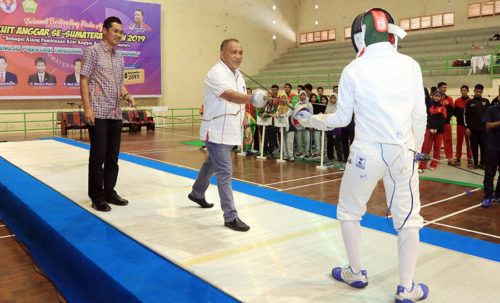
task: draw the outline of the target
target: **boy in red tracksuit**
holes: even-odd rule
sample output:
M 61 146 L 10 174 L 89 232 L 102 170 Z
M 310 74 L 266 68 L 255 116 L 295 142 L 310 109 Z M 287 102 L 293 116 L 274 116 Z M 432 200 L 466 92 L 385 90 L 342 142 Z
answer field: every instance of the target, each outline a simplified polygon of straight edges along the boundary
M 444 146 L 445 155 L 448 160 L 448 165 L 455 165 L 455 162 L 453 158 L 453 148 L 451 126 L 450 122 L 453 115 L 454 109 L 453 99 L 446 95 L 447 88 L 447 84 L 444 82 L 440 82 L 438 85 L 438 89 L 442 96 L 441 100 L 443 104 L 446 108 L 447 113 L 449 113 L 445 119 L 443 136 Z
M 422 153 L 429 154 L 429 156 L 433 144 L 433 154 L 431 164 L 429 169 L 434 171 L 437 166 L 438 162 L 440 158 L 440 150 L 443 139 L 443 135 L 445 122 L 447 116 L 446 111 L 446 107 L 441 103 L 442 93 L 438 90 L 434 92 L 433 97 L 433 104 L 429 107 L 428 113 L 426 133 L 424 141 L 422 148 Z M 421 161 L 419 167 L 419 173 L 423 172 L 427 165 L 427 161 Z
M 468 165 L 472 166 L 473 163 L 469 136 L 466 134 L 465 119 L 465 109 L 467 102 L 472 99 L 468 96 L 469 88 L 466 84 L 461 87 L 461 97 L 457 98 L 454 102 L 454 115 L 456 118 L 457 123 L 456 130 L 456 136 L 457 140 L 456 145 L 456 163 L 460 165 L 462 153 L 462 148 L 464 137 L 466 142 Z

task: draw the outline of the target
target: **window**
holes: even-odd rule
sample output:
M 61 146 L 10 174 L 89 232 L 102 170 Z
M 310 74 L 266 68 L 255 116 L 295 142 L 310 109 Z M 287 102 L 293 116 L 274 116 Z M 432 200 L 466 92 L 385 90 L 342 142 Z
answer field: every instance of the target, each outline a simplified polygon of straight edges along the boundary
M 410 20 L 408 19 L 401 19 L 400 22 L 400 27 L 404 30 L 409 31 L 410 29 Z
M 454 11 L 449 13 L 444 13 L 427 16 L 414 17 L 405 19 L 400 19 L 400 27 L 407 31 L 411 31 L 425 29 L 437 28 L 445 26 L 454 26 L 454 21 L 455 15 Z
M 473 18 L 487 16 L 491 16 L 495 15 L 500 14 L 500 1 L 488 1 L 484 2 L 481 2 L 469 4 L 467 7 L 467 14 L 468 18 Z
M 345 27 L 344 30 L 344 39 L 346 40 L 351 39 L 351 27 Z
M 455 14 L 453 13 L 447 13 L 443 14 L 443 26 L 453 26 L 454 24 L 454 20 Z
M 336 40 L 336 33 L 335 29 L 330 29 L 332 30 L 329 30 L 328 38 L 331 42 L 332 41 Z
M 439 15 L 433 15 L 432 18 L 432 27 L 442 27 L 443 23 L 443 15 L 441 14 L 437 14 Z
M 328 30 L 324 30 L 312 32 L 302 33 L 300 33 L 299 39 L 299 43 L 302 44 L 313 43 L 320 42 L 335 41 L 336 37 L 336 33 L 335 29 L 332 29 Z
M 420 19 L 420 24 L 422 29 L 424 29 L 431 28 L 432 26 L 431 16 L 422 16 Z

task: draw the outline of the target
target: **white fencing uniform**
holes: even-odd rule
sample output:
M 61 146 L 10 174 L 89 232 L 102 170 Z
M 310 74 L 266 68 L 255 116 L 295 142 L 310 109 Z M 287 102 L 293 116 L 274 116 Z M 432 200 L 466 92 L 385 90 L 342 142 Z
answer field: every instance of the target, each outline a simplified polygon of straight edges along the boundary
M 426 111 L 421 71 L 418 63 L 408 56 L 401 54 L 387 41 L 369 45 L 362 56 L 354 60 L 343 70 L 339 85 L 339 95 L 336 113 L 327 115 L 326 124 L 329 128 L 345 127 L 351 120 L 353 112 L 355 116 L 355 137 L 341 185 L 337 218 L 346 221 L 359 221 L 366 210 L 366 204 L 379 180 L 383 177 L 388 206 L 392 202 L 391 212 L 393 216 L 395 228 L 399 228 L 404 224 L 404 228 L 413 227 L 422 227 L 423 219 L 419 214 L 420 208 L 419 185 L 417 169 L 413 162 L 413 152 L 421 149 L 425 133 L 426 123 Z

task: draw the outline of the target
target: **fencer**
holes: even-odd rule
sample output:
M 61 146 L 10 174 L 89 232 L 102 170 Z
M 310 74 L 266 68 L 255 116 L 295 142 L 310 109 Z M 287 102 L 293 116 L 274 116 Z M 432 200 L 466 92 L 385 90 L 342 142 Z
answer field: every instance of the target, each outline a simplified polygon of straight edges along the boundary
M 308 121 L 313 128 L 328 129 L 346 126 L 355 113 L 355 137 L 341 184 L 337 216 L 341 223 L 341 230 L 349 263 L 347 267 L 335 267 L 332 271 L 332 275 L 336 280 L 344 282 L 353 287 L 362 288 L 368 284 L 367 271 L 362 268 L 361 235 L 360 221 L 366 210 L 366 204 L 379 180 L 383 178 L 388 208 L 392 214 L 394 227 L 398 233 L 399 275 L 400 284 L 396 291 L 395 301 L 408 303 L 425 299 L 429 291 L 425 284 L 414 284 L 413 277 L 416 265 L 419 239 L 419 230 L 423 225 L 423 219 L 420 215 L 419 179 L 413 151 L 420 150 L 424 137 L 426 125 L 426 112 L 421 70 L 419 64 L 411 58 L 397 52 L 397 40 L 406 34 L 403 30 L 395 25 L 389 13 L 382 9 L 375 8 L 358 15 L 352 25 L 353 44 L 358 56 L 344 68 L 340 79 L 338 105 L 336 113 L 325 115 L 313 115 Z

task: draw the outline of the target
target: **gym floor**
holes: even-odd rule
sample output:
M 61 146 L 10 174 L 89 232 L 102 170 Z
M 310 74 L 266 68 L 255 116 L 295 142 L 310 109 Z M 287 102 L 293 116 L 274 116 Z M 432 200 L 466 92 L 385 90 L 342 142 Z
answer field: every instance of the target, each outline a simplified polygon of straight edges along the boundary
M 482 200 L 482 177 L 476 174 L 483 174 L 481 170 L 474 170 L 475 174 L 442 164 L 433 172 L 426 171 L 421 177 L 421 198 L 423 207 L 421 212 L 427 227 L 499 244 L 500 244 L 500 231 L 497 223 L 500 212 L 498 203 L 485 210 L 479 206 Z M 335 205 L 336 206 L 342 173 L 337 167 L 320 170 L 316 169 L 316 163 L 298 161 L 294 162 L 278 163 L 274 160 L 259 160 L 254 157 L 242 157 L 233 152 L 234 179 L 257 186 Z M 181 142 L 198 141 L 198 129 L 190 127 L 179 127 L 174 129 L 158 129 L 154 132 L 143 131 L 138 134 L 123 133 L 121 152 L 126 153 L 193 170 L 198 170 L 207 155 L 207 151 Z M 0 302 L 33 302 L 34 298 L 43 298 L 43 302 L 56 302 L 61 299 L 52 284 L 36 273 L 37 269 L 25 251 L 14 239 L 7 227 L 0 227 L 0 238 L 2 250 L 6 250 L 10 258 L 0 260 Z M 379 183 L 368 204 L 368 213 L 383 217 L 387 210 L 383 185 Z M 3 140 L 13 141 L 48 137 L 52 135 L 39 133 L 28 135 L 13 135 L 3 136 Z M 68 137 L 75 140 L 79 139 L 79 132 L 69 132 Z M 13 281 L 13 275 L 19 273 L 21 269 L 28 269 L 31 273 L 22 275 L 18 274 Z M 88 135 L 84 133 L 83 142 L 88 143 Z M 466 161 L 462 161 L 462 168 L 466 169 Z M 252 226 L 252 222 L 241 218 Z

